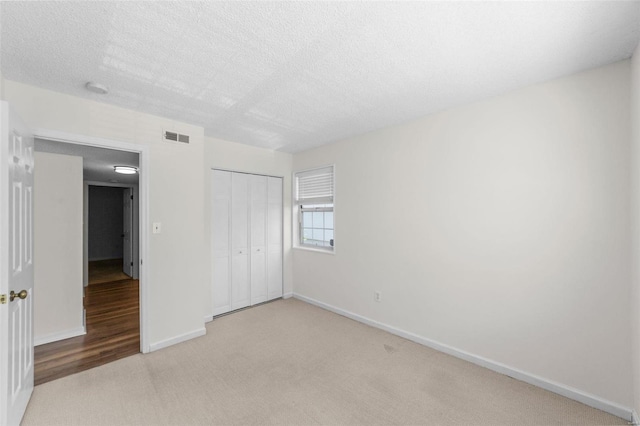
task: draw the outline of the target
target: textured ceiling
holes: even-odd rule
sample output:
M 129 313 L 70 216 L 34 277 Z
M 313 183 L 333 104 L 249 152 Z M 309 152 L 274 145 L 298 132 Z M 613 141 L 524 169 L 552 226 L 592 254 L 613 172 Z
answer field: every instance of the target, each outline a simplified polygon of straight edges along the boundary
M 92 181 L 109 183 L 133 184 L 138 183 L 138 174 L 130 175 L 126 175 L 115 173 L 114 166 L 119 165 L 138 167 L 139 162 L 137 153 L 128 152 L 75 144 L 52 141 L 48 140 L 35 139 L 35 151 L 83 157 L 83 179 L 87 181 Z
M 207 136 L 289 152 L 297 152 L 531 84 L 629 58 L 640 39 L 640 2 L 552 2 L 41 2 L 1 2 L 0 66 L 5 78 L 204 126 Z M 110 87 L 109 95 L 97 95 L 84 90 L 86 81 L 97 81 Z

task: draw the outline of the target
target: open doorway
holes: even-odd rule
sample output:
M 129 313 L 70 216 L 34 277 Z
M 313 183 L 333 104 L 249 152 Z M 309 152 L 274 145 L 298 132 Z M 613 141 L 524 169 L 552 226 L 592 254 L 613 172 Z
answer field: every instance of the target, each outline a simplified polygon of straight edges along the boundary
M 85 285 L 114 281 L 121 279 L 138 279 L 139 254 L 137 249 L 139 236 L 137 215 L 138 211 L 138 191 L 137 184 L 119 186 L 117 183 L 108 184 L 92 181 L 86 183 L 85 197 L 87 201 L 85 205 L 85 233 L 87 252 L 85 256 L 87 272 Z
M 113 166 L 122 165 L 139 168 L 138 153 L 39 139 L 35 140 L 36 160 L 44 171 L 39 176 L 36 172 L 34 187 L 37 201 L 39 182 L 47 191 L 40 206 L 36 205 L 36 227 L 40 232 L 35 238 L 35 245 L 41 247 L 38 253 L 43 270 L 35 278 L 39 296 L 34 305 L 35 365 L 35 385 L 43 383 L 135 354 L 140 352 L 139 219 L 138 174 L 116 175 Z M 74 336 L 65 335 L 63 317 L 71 316 L 77 322 L 80 311 L 81 331 Z M 53 306 L 46 294 L 66 293 L 71 296 L 65 298 L 66 307 Z M 53 238 L 63 239 L 66 256 L 53 250 L 46 240 Z M 64 284 L 54 278 L 61 269 L 78 271 L 71 280 L 66 274 Z M 73 231 L 56 236 L 56 227 L 63 223 L 77 221 L 66 226 Z M 72 162 L 82 163 L 82 172 L 71 177 L 73 167 L 63 167 Z M 48 332 L 53 327 L 60 327 L 60 333 L 39 333 L 46 325 Z M 63 215 L 63 210 L 76 212 L 79 208 L 81 216 Z M 44 269 L 53 257 L 57 259 L 55 268 Z M 46 197 L 56 200 L 50 209 L 46 208 Z M 53 181 L 65 175 L 67 180 L 58 185 Z

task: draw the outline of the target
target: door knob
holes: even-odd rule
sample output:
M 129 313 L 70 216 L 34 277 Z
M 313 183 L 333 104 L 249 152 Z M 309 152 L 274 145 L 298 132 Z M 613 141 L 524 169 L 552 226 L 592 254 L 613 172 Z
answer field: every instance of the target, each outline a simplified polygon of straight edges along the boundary
M 18 293 L 16 293 L 13 291 L 10 292 L 10 301 L 14 301 L 15 298 L 25 299 L 26 298 L 28 294 L 27 290 L 23 290 Z

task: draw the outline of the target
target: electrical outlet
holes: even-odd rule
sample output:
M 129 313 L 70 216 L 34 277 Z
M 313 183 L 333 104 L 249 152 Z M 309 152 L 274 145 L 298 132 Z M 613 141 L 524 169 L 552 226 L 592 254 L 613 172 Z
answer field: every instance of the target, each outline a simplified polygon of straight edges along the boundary
M 159 223 L 153 223 L 153 234 L 160 234 L 161 232 L 161 223 L 157 222 Z
M 379 291 L 375 291 L 374 294 L 374 300 L 377 302 L 381 302 L 382 298 L 381 297 L 381 292 Z

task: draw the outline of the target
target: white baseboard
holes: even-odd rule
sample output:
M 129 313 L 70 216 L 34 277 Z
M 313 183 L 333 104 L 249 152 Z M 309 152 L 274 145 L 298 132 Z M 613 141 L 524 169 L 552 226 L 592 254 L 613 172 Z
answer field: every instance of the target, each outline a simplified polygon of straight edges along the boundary
M 288 299 L 292 297 L 294 297 L 294 293 L 292 292 L 287 292 L 289 293 L 284 293 L 282 297 L 284 299 Z
M 505 375 L 555 393 L 622 418 L 628 421 L 633 421 L 634 413 L 631 409 L 572 387 L 540 377 L 506 365 L 450 346 L 379 322 L 368 318 L 296 293 L 292 297 L 314 305 L 354 320 L 388 332 L 442 352 Z
M 204 327 L 199 329 L 180 335 L 154 343 L 149 345 L 149 352 L 151 352 L 165 348 L 188 340 L 205 335 L 207 330 Z
M 204 322 L 207 323 L 213 321 L 213 315 L 205 315 L 204 318 Z
M 38 336 L 34 338 L 34 346 L 37 346 L 57 341 L 79 336 L 81 335 L 85 335 L 86 333 L 85 327 L 79 327 L 74 329 L 68 330 L 61 332 L 52 333 L 42 336 Z

